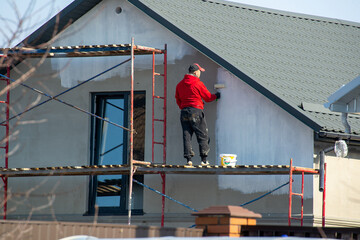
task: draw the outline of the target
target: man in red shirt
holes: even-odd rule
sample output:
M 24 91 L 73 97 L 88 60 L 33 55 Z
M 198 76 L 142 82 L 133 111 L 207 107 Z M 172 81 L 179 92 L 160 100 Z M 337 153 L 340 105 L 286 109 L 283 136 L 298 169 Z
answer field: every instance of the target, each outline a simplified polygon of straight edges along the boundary
M 193 133 L 195 133 L 198 142 L 201 159 L 201 165 L 208 165 L 207 156 L 210 150 L 207 124 L 205 118 L 203 111 L 204 107 L 204 102 L 210 102 L 220 98 L 220 93 L 211 94 L 204 84 L 200 79 L 201 72 L 206 71 L 199 64 L 195 63 L 189 66 L 189 73 L 184 76 L 183 80 L 178 83 L 176 87 L 176 92 L 175 96 L 177 104 L 181 110 L 180 119 L 183 131 L 184 158 L 186 158 L 188 165 L 192 165 L 191 159 L 195 154 L 192 149 L 191 140 Z

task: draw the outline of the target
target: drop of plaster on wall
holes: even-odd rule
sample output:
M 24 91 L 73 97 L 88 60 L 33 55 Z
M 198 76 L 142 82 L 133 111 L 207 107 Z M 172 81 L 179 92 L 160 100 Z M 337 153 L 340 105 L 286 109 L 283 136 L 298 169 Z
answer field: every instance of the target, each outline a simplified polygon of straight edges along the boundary
M 124 44 L 131 43 L 131 38 L 134 37 L 136 45 L 139 45 L 163 49 L 166 43 L 168 48 L 167 64 L 173 64 L 175 60 L 183 58 L 183 56 L 193 54 L 195 50 L 186 43 L 158 23 L 153 20 L 135 7 L 126 1 L 106 0 L 100 3 L 64 31 L 61 36 L 52 46 L 86 45 L 107 44 Z M 117 57 L 69 58 L 52 58 L 52 66 L 56 71 L 60 71 L 61 85 L 64 87 L 71 87 L 129 58 L 129 56 L 115 56 Z M 105 80 L 114 76 L 126 77 L 130 75 L 130 62 L 129 62 L 93 80 L 94 81 Z M 135 56 L 135 70 L 151 69 L 152 65 L 152 56 Z M 163 64 L 163 54 L 156 56 L 156 64 Z M 118 15 L 115 10 L 120 5 L 123 11 Z
M 218 158 L 218 164 L 220 164 L 219 154 L 237 154 L 238 165 L 288 165 L 291 157 L 294 159 L 294 165 L 305 167 L 312 167 L 313 159 L 313 131 L 278 106 L 230 73 L 219 67 L 217 79 L 219 83 L 225 83 L 225 88 L 220 90 L 222 95 L 217 107 L 216 136 L 217 141 L 216 146 L 216 150 Z M 219 189 L 231 189 L 247 193 L 262 192 L 269 191 L 289 181 L 288 175 L 280 176 L 269 175 L 247 176 L 223 176 L 219 176 Z M 305 181 L 305 196 L 312 196 L 311 179 Z M 288 185 L 280 190 L 274 193 L 279 194 L 288 193 Z M 294 190 L 300 192 L 299 178 L 294 179 L 297 183 Z

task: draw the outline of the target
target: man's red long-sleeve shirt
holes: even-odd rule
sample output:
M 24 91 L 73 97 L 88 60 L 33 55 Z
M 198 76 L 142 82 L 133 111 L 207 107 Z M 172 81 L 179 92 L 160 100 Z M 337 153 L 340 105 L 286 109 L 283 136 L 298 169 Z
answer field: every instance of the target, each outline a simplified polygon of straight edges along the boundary
M 175 96 L 177 104 L 181 110 L 186 107 L 192 107 L 200 109 L 204 109 L 204 103 L 202 99 L 206 102 L 210 102 L 216 100 L 216 95 L 210 93 L 202 81 L 197 77 L 193 75 L 186 74 L 183 79 L 183 80 L 178 83 L 176 87 L 176 92 Z

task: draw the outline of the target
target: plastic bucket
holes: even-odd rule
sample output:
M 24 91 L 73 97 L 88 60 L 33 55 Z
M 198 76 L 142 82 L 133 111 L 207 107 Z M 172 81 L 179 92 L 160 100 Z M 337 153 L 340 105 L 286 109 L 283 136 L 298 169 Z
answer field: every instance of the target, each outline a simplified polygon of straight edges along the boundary
M 220 154 L 221 164 L 223 166 L 235 166 L 237 161 L 237 155 L 235 154 Z

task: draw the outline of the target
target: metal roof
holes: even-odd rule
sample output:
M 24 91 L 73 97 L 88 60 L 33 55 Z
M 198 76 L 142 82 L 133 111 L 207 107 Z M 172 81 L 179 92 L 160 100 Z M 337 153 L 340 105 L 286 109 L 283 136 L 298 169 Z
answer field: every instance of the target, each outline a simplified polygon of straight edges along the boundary
M 360 63 L 360 24 L 339 20 L 292 13 L 217 0 L 127 0 L 131 3 L 217 63 L 235 75 L 298 119 L 316 131 L 344 132 L 340 117 L 327 112 L 310 111 L 302 107 L 304 102 L 317 105 L 323 105 L 332 93 L 359 75 Z M 61 26 L 72 23 L 102 0 L 76 0 L 61 12 L 59 22 Z M 29 43 L 44 43 L 50 39 L 56 22 L 56 16 L 27 38 Z M 353 134 L 360 135 L 360 122 L 356 117 L 350 120 Z
M 360 25 L 356 23 L 346 22 L 334 19 L 323 18 L 286 12 L 255 7 L 247 5 L 217 0 L 128 0 L 134 5 L 176 34 L 258 91 L 304 123 L 315 130 L 344 131 L 340 118 L 335 118 L 330 115 L 323 119 L 324 113 L 309 112 L 301 108 L 301 103 L 306 102 L 324 105 L 328 96 L 341 86 L 356 77 L 360 70 Z M 360 134 L 360 125 L 358 121 L 353 126 L 354 134 Z
M 322 131 L 326 132 L 331 134 L 324 134 L 321 136 L 332 136 L 335 138 L 350 138 L 354 140 L 359 141 L 360 129 L 359 123 L 360 123 L 360 114 L 349 114 L 347 119 L 352 129 L 351 130 L 353 135 L 349 137 L 344 135 L 345 131 L 344 127 L 341 122 L 341 113 L 337 112 L 333 112 L 326 108 L 321 104 L 315 104 L 303 102 L 301 105 L 301 107 L 306 113 L 314 118 L 322 127 Z

